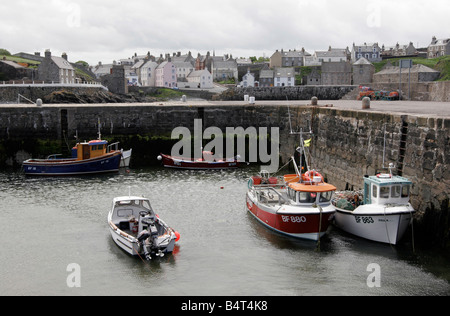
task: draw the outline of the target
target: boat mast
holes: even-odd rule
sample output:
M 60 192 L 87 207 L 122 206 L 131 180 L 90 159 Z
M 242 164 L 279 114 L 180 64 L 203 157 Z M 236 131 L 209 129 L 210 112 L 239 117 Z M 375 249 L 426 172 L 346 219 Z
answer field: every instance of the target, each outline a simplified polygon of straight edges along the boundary
M 301 168 L 303 164 L 303 154 L 305 158 L 305 162 L 307 171 L 309 171 L 309 165 L 305 147 L 304 145 L 304 141 L 303 134 L 311 134 L 312 136 L 312 131 L 310 126 L 310 132 L 303 132 L 303 130 L 301 127 L 299 132 L 294 132 L 292 128 L 290 109 L 289 104 L 288 107 L 289 122 L 290 128 L 290 135 L 299 135 L 299 145 L 296 150 L 300 155 L 299 161 L 300 165 Z M 292 160 L 297 174 L 301 177 L 301 170 L 299 170 L 293 155 Z

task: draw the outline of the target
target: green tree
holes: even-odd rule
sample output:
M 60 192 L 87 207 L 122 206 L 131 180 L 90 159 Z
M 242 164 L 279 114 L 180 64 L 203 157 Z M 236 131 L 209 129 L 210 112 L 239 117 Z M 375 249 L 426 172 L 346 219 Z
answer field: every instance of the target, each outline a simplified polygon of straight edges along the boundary
M 0 55 L 12 56 L 11 55 L 11 54 L 8 50 L 1 48 L 0 49 Z
M 79 61 L 77 61 L 76 64 L 79 64 L 86 68 L 90 67 L 88 66 L 90 65 L 86 62 L 81 60 Z

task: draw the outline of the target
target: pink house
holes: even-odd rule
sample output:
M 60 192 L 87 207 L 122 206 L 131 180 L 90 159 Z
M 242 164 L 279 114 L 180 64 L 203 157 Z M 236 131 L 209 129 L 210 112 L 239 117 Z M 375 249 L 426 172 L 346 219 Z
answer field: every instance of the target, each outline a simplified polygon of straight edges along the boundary
M 157 67 L 155 71 L 156 77 L 156 81 L 155 83 L 157 87 L 161 87 L 172 88 L 177 86 L 177 79 L 176 68 L 174 64 L 170 62 L 164 61 L 166 62 L 163 62 Z

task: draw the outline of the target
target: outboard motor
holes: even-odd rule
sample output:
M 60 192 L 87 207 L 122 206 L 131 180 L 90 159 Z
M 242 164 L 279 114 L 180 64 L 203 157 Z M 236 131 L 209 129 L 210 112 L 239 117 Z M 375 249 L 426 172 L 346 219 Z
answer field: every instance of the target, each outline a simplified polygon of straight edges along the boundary
M 155 222 L 152 218 L 143 218 L 141 223 L 148 225 L 146 230 L 144 230 L 139 234 L 138 238 L 138 242 L 142 245 L 144 253 L 145 256 L 147 260 L 151 260 L 152 259 L 150 253 L 151 250 L 156 251 L 157 247 L 156 240 L 158 235 L 158 231 Z M 145 241 L 148 241 L 149 247 L 146 245 Z M 150 248 L 150 251 L 147 249 Z

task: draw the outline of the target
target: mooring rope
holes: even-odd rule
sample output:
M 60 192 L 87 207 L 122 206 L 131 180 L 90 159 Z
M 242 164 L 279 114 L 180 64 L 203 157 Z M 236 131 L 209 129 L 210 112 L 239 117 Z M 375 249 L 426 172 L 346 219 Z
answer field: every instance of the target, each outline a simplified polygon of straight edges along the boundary
M 412 243 L 413 253 L 415 253 L 414 235 L 414 229 L 413 225 L 414 227 L 413 223 L 414 221 L 412 211 L 410 210 L 411 219 L 411 223 L 412 237 Z
M 315 206 L 319 208 L 320 215 L 319 213 L 319 223 L 318 240 L 316 250 L 319 251 L 320 251 L 320 242 L 321 236 L 320 238 L 321 231 L 322 215 L 322 207 L 319 205 L 317 205 Z

